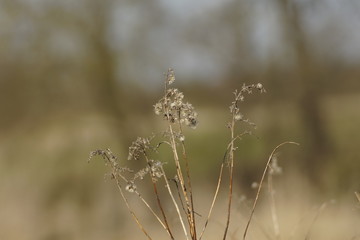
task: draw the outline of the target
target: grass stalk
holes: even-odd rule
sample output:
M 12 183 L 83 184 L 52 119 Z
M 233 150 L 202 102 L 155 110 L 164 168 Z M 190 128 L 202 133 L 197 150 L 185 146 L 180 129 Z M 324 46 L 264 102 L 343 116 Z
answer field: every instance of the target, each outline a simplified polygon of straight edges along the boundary
M 164 209 L 161 202 L 159 192 L 158 194 L 157 186 L 156 182 L 152 176 L 153 176 L 153 173 L 151 169 L 150 162 L 145 152 L 144 154 L 145 158 L 149 166 L 150 170 L 150 176 L 153 187 L 154 193 L 156 197 L 157 203 L 164 220 L 164 223 L 161 222 L 163 221 L 160 221 L 167 232 L 172 240 L 174 240 L 174 237 L 171 230 L 169 225 L 167 219 Z M 154 212 L 151 207 L 147 205 L 148 207 L 154 215 Z M 155 216 L 159 219 L 155 213 Z
M 262 185 L 264 181 L 265 176 L 269 167 L 275 153 L 280 147 L 286 144 L 292 144 L 299 145 L 298 143 L 294 142 L 287 141 L 280 144 L 274 148 L 269 157 L 266 165 L 264 170 L 260 181 L 255 199 L 253 205 L 250 215 L 249 219 L 245 228 L 243 236 L 243 240 L 247 239 L 246 238 L 249 227 L 250 224 L 256 207 L 257 205 L 258 199 L 261 191 Z
M 177 150 L 175 137 L 174 132 L 171 125 L 169 125 L 169 129 L 170 133 L 171 141 L 170 141 L 174 159 L 175 164 L 176 168 L 177 174 L 181 188 L 185 201 L 187 207 L 187 211 L 186 213 L 190 227 L 191 225 L 191 219 L 189 215 L 189 214 L 191 211 L 191 209 L 186 187 L 181 167 Z
M 232 139 L 232 141 L 228 144 L 227 149 L 223 157 L 222 163 L 220 167 L 219 175 L 217 184 L 214 196 L 212 200 L 212 201 L 204 226 L 200 235 L 199 240 L 201 239 L 205 231 L 211 216 L 219 191 L 222 180 L 224 165 L 225 165 L 227 156 L 228 156 L 229 150 L 231 148 L 231 144 L 236 140 L 240 138 L 244 135 L 248 133 L 246 132 L 245 132 L 241 134 Z
M 184 234 L 187 240 L 189 240 L 189 238 L 184 222 L 182 217 L 181 214 L 179 207 L 174 197 L 171 189 L 167 178 L 165 172 L 162 166 L 161 169 L 163 173 L 163 175 L 165 182 L 166 187 L 174 205 L 180 221 L 181 223 L 182 228 L 184 232 Z
M 170 135 L 170 142 L 176 169 L 177 174 L 186 206 L 186 212 L 185 212 L 190 230 L 191 239 L 196 240 L 196 233 L 194 213 L 192 195 L 190 175 L 190 171 L 189 169 L 188 162 L 184 146 L 182 140 L 183 151 L 183 155 L 186 167 L 187 179 L 188 186 L 186 186 L 181 166 L 177 149 L 175 135 L 172 124 L 172 120 L 170 118 L 171 115 L 169 107 L 164 105 L 165 116 L 167 116 L 169 133 Z M 167 80 L 165 83 L 165 93 L 164 97 L 165 101 L 169 100 L 167 94 Z M 182 133 L 180 121 L 179 119 L 179 125 L 180 133 Z M 177 115 L 180 120 L 180 113 L 178 110 Z
M 217 185 L 213 199 L 210 207 L 208 215 L 199 238 L 199 240 L 201 240 L 204 233 L 206 229 L 212 213 L 219 191 L 222 179 L 224 164 L 223 162 L 220 167 L 220 171 L 218 179 Z
M 112 175 L 116 181 L 116 184 L 119 191 L 123 200 L 124 201 L 126 206 L 135 222 L 142 232 L 144 233 L 148 240 L 152 240 L 152 239 L 143 226 L 140 222 L 139 220 L 132 209 L 123 191 L 119 180 L 114 173 Z M 162 221 L 159 218 L 160 222 Z
M 228 201 L 227 216 L 225 229 L 223 239 L 224 240 L 226 239 L 230 223 L 231 211 L 232 200 L 233 186 L 233 176 L 234 170 L 233 172 L 234 164 L 234 143 L 232 140 L 230 144 L 229 163 L 229 184 L 228 197 Z M 233 140 L 234 132 L 234 119 L 232 124 L 231 131 L 231 137 Z
M 193 199 L 193 194 L 191 180 L 190 174 L 190 170 L 188 158 L 186 153 L 185 142 L 183 141 L 181 141 L 182 150 L 182 154 L 185 164 L 185 168 L 187 180 L 187 189 L 189 193 L 190 203 L 190 208 L 188 212 L 190 219 L 191 224 L 190 225 L 191 236 L 193 240 L 196 240 L 197 238 L 196 228 L 195 215 L 195 211 Z M 179 121 L 179 125 L 180 133 L 183 134 L 182 127 L 181 123 Z

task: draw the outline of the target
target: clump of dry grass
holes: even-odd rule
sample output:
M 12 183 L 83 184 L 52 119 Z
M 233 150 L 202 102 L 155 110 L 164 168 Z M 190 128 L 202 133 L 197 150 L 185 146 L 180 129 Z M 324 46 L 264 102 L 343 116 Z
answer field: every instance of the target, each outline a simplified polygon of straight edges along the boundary
M 188 240 L 198 240 L 202 239 L 209 223 L 226 173 L 228 177 L 227 184 L 227 197 L 226 216 L 222 238 L 224 240 L 228 237 L 233 203 L 234 173 L 234 161 L 237 148 L 236 142 L 246 135 L 251 134 L 251 131 L 242 131 L 238 126 L 240 122 L 252 126 L 256 126 L 240 112 L 240 105 L 247 95 L 257 91 L 264 94 L 265 90 L 261 83 L 242 86 L 240 90 L 234 91 L 234 100 L 230 106 L 230 119 L 227 125 L 230 137 L 219 170 L 219 175 L 210 206 L 206 215 L 200 216 L 196 211 L 194 203 L 194 195 L 189 164 L 190 159 L 187 154 L 186 139 L 184 132 L 185 126 L 195 129 L 198 124 L 197 113 L 192 104 L 184 100 L 184 94 L 177 89 L 169 87 L 175 82 L 175 75 L 173 70 L 169 69 L 165 78 L 164 95 L 154 106 L 154 112 L 166 122 L 166 130 L 161 134 L 162 140 L 154 143 L 154 136 L 146 138 L 138 137 L 129 148 L 128 161 L 141 161 L 143 165 L 141 169 L 135 170 L 122 166 L 119 160 L 109 149 L 103 150 L 98 150 L 91 152 L 89 160 L 95 156 L 101 156 L 111 170 L 109 174 L 115 181 L 121 196 L 134 221 L 147 238 L 151 240 L 150 234 L 137 215 L 128 198 L 129 193 L 136 195 L 158 223 L 160 227 L 164 229 L 170 239 L 184 238 Z M 249 217 L 243 233 L 243 239 L 246 239 L 264 182 L 267 174 L 272 224 L 276 239 L 280 239 L 280 232 L 278 219 L 276 211 L 272 177 L 281 170 L 277 164 L 276 151 L 285 144 L 298 144 L 294 142 L 284 142 L 275 147 L 268 159 L 259 182 L 255 199 L 251 208 Z M 174 166 L 175 176 L 168 176 L 171 171 L 170 166 L 165 168 L 166 163 L 158 160 L 154 157 L 164 147 L 169 148 L 172 153 L 171 166 Z M 150 184 L 156 200 L 156 208 L 140 193 L 139 184 Z M 170 201 L 180 224 L 174 226 L 169 220 L 169 206 L 163 203 Z M 183 237 L 176 237 L 180 227 Z M 203 225 L 199 226 L 198 220 L 201 216 Z M 356 195 L 360 203 L 360 194 L 356 193 Z M 158 186 L 165 186 L 165 195 L 163 189 Z

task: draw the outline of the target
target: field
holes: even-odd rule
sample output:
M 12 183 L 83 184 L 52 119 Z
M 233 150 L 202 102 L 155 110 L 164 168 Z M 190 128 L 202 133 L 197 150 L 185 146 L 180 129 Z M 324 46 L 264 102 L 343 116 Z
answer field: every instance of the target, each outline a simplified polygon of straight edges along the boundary
M 307 140 L 299 126 L 299 115 L 291 104 L 273 102 L 266 104 L 260 102 L 266 95 L 262 86 L 255 84 L 240 88 L 233 101 L 229 96 L 230 113 L 227 106 L 222 109 L 205 106 L 195 110 L 184 102 L 181 94 L 177 91 L 160 99 L 161 106 L 155 112 L 158 116 L 151 111 L 152 104 L 148 104 L 149 111 L 144 114 L 130 114 L 124 124 L 133 137 L 142 136 L 132 148 L 129 162 L 127 149 L 121 144 L 127 144 L 126 140 L 120 141 L 114 133 L 116 121 L 90 113 L 86 115 L 68 115 L 64 113 L 47 117 L 37 128 L 24 124 L 15 132 L 2 136 L 0 153 L 2 161 L 0 191 L 1 197 L 0 239 L 7 239 L 161 239 L 185 239 L 185 231 L 189 239 L 198 239 L 205 223 L 209 220 L 202 239 L 239 239 L 243 239 L 247 223 L 246 239 L 360 239 L 360 202 L 354 194 L 358 189 L 358 151 L 357 144 L 360 140 L 356 119 L 360 119 L 359 113 L 352 110 L 359 100 L 357 95 L 323 99 L 322 105 L 325 112 L 337 155 L 316 174 L 318 182 L 308 174 L 301 162 L 306 155 L 302 153 Z M 271 155 L 272 149 L 284 141 L 294 141 L 301 145 L 286 144 Z M 143 173 L 136 176 L 123 167 L 127 165 L 133 169 L 146 169 Z M 140 224 L 135 223 L 123 199 L 128 202 Z M 104 149 L 94 153 L 91 162 L 87 163 L 88 153 L 96 149 Z M 166 225 L 159 207 L 158 196 L 167 219 Z M 248 98 L 261 100 L 246 108 Z M 182 154 L 181 146 L 186 147 L 186 155 Z M 181 179 L 174 184 L 174 175 Z M 250 96 L 246 95 L 249 90 L 255 92 Z M 219 191 L 213 199 L 219 182 Z M 173 126 L 175 130 L 169 132 L 169 126 Z M 118 156 L 117 160 L 111 158 L 112 154 Z M 219 176 L 222 166 L 223 170 L 220 182 Z M 188 176 L 192 177 L 189 189 Z M 240 128 L 234 127 L 239 120 Z M 105 157 L 106 167 L 101 157 Z M 173 196 L 169 192 L 167 188 L 171 188 Z M 208 209 L 212 209 L 210 218 Z M 139 227 L 145 229 L 145 235 Z M 256 122 L 256 129 L 251 125 Z

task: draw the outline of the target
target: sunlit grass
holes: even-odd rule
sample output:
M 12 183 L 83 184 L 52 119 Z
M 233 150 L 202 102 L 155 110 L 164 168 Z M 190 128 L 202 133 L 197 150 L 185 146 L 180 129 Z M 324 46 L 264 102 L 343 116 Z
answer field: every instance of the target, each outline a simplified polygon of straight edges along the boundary
M 246 95 L 255 91 L 266 92 L 261 84 L 243 85 L 239 91 L 235 91 L 235 100 L 231 103 L 228 121 L 222 128 L 229 130 L 227 136 L 221 134 L 219 130 L 211 131 L 217 133 L 217 139 L 203 129 L 196 144 L 191 145 L 192 134 L 183 129 L 187 126 L 194 128 L 198 127 L 198 115 L 190 103 L 183 101 L 184 95 L 177 89 L 168 87 L 175 81 L 174 72 L 170 69 L 166 75 L 164 96 L 154 105 L 155 113 L 165 120 L 167 128 L 160 134 L 152 134 L 149 138 L 138 137 L 129 148 L 128 160 L 142 161 L 146 164 L 136 170 L 128 168 L 110 149 L 92 151 L 90 157 L 101 156 L 110 168 L 109 177 L 114 180 L 125 205 L 134 221 L 146 239 L 153 240 L 162 230 L 164 235 L 160 238 L 199 240 L 209 232 L 212 234 L 205 239 L 329 239 L 343 237 L 357 239 L 357 231 L 349 227 L 340 226 L 331 233 L 323 230 L 324 226 L 332 226 L 331 217 L 323 217 L 327 214 L 342 217 L 334 206 L 339 205 L 339 200 L 321 200 L 311 197 L 315 195 L 309 183 L 304 189 L 286 186 L 289 196 L 278 190 L 282 182 L 278 180 L 284 169 L 278 165 L 278 149 L 286 144 L 299 144 L 294 142 L 285 141 L 266 154 L 268 158 L 258 172 L 257 182 L 251 184 L 256 191 L 251 198 L 246 198 L 246 191 L 234 192 L 243 186 L 238 181 L 235 169 L 242 166 L 240 158 L 236 155 L 240 146 L 238 141 L 249 135 L 253 135 L 254 124 L 248 117 L 243 115 L 241 106 Z M 218 166 L 217 180 L 207 185 L 208 192 L 201 189 L 192 181 L 200 176 L 193 178 L 191 176 L 198 174 L 202 166 L 210 167 Z M 151 225 L 142 217 L 145 210 L 154 219 Z M 151 189 L 142 194 L 144 184 L 153 189 L 153 198 L 149 200 Z M 287 177 L 295 185 L 306 179 Z M 164 145 L 171 151 L 166 151 L 164 156 L 158 155 Z M 223 114 L 217 116 L 210 113 L 206 118 L 221 119 Z M 225 153 L 221 156 L 216 150 L 220 145 Z M 214 222 L 219 228 L 209 228 Z M 200 202 L 195 198 L 197 194 L 201 195 Z M 158 231 L 153 229 L 157 222 Z M 315 200 L 315 204 L 311 205 L 311 200 Z M 294 200 L 291 195 L 298 196 Z M 135 198 L 139 204 L 134 204 Z M 192 168 L 199 169 L 193 172 Z M 285 194 L 279 198 L 280 193 Z M 223 209 L 219 213 L 218 208 Z M 132 232 L 128 236 L 134 236 Z M 241 123 L 239 128 L 237 122 Z

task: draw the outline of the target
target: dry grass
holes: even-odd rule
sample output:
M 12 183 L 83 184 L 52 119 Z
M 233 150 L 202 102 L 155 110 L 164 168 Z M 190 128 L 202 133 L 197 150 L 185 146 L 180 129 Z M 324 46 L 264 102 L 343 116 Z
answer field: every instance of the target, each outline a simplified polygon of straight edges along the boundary
M 299 222 L 294 224 L 293 230 L 284 223 L 282 219 L 291 218 L 280 216 L 289 209 L 293 209 L 286 200 L 280 207 L 273 182 L 274 175 L 281 173 L 281 169 L 278 165 L 276 155 L 279 148 L 286 144 L 298 144 L 294 142 L 284 142 L 275 147 L 269 156 L 258 184 L 254 185 L 257 191 L 250 208 L 248 203 L 243 205 L 247 208 L 247 214 L 234 206 L 235 186 L 234 181 L 235 155 L 239 141 L 243 136 L 252 134 L 252 129 L 255 125 L 240 112 L 240 107 L 246 96 L 254 91 L 265 92 L 262 84 L 243 85 L 241 89 L 234 92 L 234 100 L 230 106 L 229 121 L 226 126 L 229 132 L 228 143 L 223 158 L 219 163 L 219 175 L 213 190 L 214 193 L 210 201 L 208 197 L 200 202 L 194 198 L 195 194 L 201 195 L 209 193 L 207 191 L 195 190 L 191 177 L 189 161 L 196 161 L 189 157 L 187 151 L 187 144 L 184 128 L 189 127 L 195 129 L 198 123 L 197 114 L 192 104 L 184 101 L 184 94 L 177 89 L 170 87 L 176 79 L 173 70 L 169 69 L 165 79 L 164 95 L 154 106 L 155 114 L 160 116 L 165 121 L 166 131 L 146 138 L 138 137 L 129 148 L 128 160 L 137 162 L 138 169 L 136 170 L 123 166 L 121 161 L 108 149 L 92 151 L 89 159 L 95 156 L 101 156 L 110 168 L 109 177 L 114 180 L 127 209 L 146 239 L 163 239 L 166 235 L 168 239 L 185 239 L 190 240 L 213 239 L 331 239 L 331 235 L 325 238 L 316 230 L 323 226 L 317 223 L 332 202 L 324 202 L 317 208 L 312 210 L 309 215 L 304 217 L 309 224 L 303 224 L 300 216 Z M 160 237 L 151 235 L 158 233 L 144 221 L 142 212 L 135 211 L 139 209 L 138 203 L 148 212 L 165 234 Z M 256 216 L 255 211 L 258 207 L 266 178 L 267 175 L 267 195 L 262 198 L 270 203 Z M 168 162 L 163 162 L 157 159 L 164 147 L 170 149 L 172 157 Z M 263 219 L 267 219 L 264 213 L 269 211 L 271 230 L 262 223 Z M 149 194 L 143 194 L 144 189 L 151 187 L 154 198 L 148 200 Z M 349 233 L 349 239 L 357 239 L 357 233 Z M 208 227 L 214 223 L 221 227 Z M 205 202 L 209 202 L 207 209 L 204 209 Z M 360 203 L 360 194 L 355 193 L 357 197 Z M 134 197 L 138 199 L 137 204 L 134 204 Z M 235 215 L 237 219 L 235 223 L 233 219 Z M 217 212 L 217 207 L 223 211 Z M 303 215 L 297 212 L 298 216 Z M 266 206 L 263 202 L 262 207 Z M 292 213 L 297 211 L 288 211 Z

